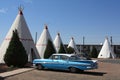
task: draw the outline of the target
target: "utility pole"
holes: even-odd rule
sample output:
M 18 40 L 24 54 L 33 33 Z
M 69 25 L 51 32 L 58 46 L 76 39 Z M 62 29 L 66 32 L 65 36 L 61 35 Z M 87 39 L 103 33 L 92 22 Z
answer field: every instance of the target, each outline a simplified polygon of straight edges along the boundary
M 35 38 L 35 46 L 37 42 L 37 33 L 36 31 Z
M 85 41 L 85 37 L 83 35 L 83 53 L 84 51 L 84 47 Z
M 111 47 L 113 45 L 112 36 L 110 37 Z
M 82 44 L 80 42 L 79 50 L 80 48 L 79 52 L 80 51 L 81 54 L 81 48 Z

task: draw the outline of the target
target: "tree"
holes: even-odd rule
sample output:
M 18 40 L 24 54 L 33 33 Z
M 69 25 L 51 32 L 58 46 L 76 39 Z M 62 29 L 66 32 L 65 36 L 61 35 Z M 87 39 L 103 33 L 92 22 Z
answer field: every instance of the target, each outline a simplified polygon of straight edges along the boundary
M 51 40 L 48 40 L 48 43 L 45 51 L 44 58 L 48 58 L 54 53 L 56 53 L 56 51 L 53 44 Z
M 74 53 L 75 51 L 72 47 L 68 47 L 67 50 L 68 53 Z
M 92 50 L 90 54 L 91 57 L 93 58 L 97 58 L 98 54 L 97 49 L 93 46 Z
M 28 57 L 26 53 L 25 49 L 22 44 L 20 40 L 19 41 L 19 37 L 16 29 L 14 32 L 13 30 L 13 34 L 10 42 L 8 47 L 6 51 L 6 53 L 4 57 L 4 59 L 5 63 L 9 66 L 18 67 L 24 67 L 24 66 L 28 61 Z
M 59 53 L 66 53 L 66 51 L 64 46 L 61 42 L 60 48 L 58 52 Z

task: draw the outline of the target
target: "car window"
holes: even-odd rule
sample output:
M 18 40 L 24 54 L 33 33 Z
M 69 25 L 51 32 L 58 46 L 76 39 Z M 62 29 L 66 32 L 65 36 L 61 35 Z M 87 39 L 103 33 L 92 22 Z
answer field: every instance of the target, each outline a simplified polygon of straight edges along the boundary
M 85 57 L 73 56 L 72 56 L 68 59 L 71 60 L 87 60 L 87 58 Z
M 61 55 L 61 58 L 59 59 L 63 60 L 67 60 L 68 58 L 68 56 Z
M 79 59 L 75 56 L 72 56 L 68 59 L 71 60 L 77 60 Z
M 52 59 L 58 60 L 59 58 L 59 56 L 58 55 L 54 55 L 53 54 Z

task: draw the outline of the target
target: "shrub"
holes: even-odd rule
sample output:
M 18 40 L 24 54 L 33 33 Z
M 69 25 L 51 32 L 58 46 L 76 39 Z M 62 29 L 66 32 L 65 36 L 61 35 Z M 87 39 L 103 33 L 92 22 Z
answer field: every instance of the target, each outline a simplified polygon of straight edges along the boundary
M 91 57 L 93 58 L 97 58 L 98 54 L 97 49 L 93 46 L 92 50 L 90 54 Z
M 53 44 L 51 40 L 48 40 L 48 43 L 44 54 L 44 58 L 48 58 L 54 53 L 56 53 L 56 51 Z
M 61 42 L 60 48 L 58 52 L 59 53 L 66 53 L 66 51 L 64 46 Z
M 13 35 L 10 42 L 8 47 L 6 51 L 6 55 L 5 53 L 4 58 L 5 63 L 9 66 L 18 67 L 23 67 L 28 61 L 28 57 L 26 53 L 25 49 L 22 44 L 20 40 L 19 41 L 19 37 L 16 29 L 14 32 L 13 30 Z
M 75 51 L 72 47 L 68 47 L 67 49 L 67 53 L 74 53 Z

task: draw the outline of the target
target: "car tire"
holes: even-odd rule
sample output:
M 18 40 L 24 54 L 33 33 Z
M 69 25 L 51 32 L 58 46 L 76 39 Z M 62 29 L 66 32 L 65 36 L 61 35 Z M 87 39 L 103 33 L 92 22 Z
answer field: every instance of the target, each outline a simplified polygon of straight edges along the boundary
M 44 67 L 40 64 L 38 64 L 37 67 L 38 70 L 42 70 L 43 68 Z
M 79 72 L 82 73 L 84 72 L 84 70 L 80 70 L 79 68 Z
M 70 67 L 72 68 L 69 68 L 70 72 L 75 73 L 79 70 L 78 69 L 74 67 Z

